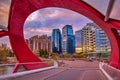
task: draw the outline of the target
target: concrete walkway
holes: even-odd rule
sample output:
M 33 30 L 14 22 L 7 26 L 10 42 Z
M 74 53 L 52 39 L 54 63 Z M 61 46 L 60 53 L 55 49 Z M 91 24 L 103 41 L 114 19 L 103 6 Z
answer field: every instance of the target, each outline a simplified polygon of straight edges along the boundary
M 98 64 L 100 63 L 96 61 L 92 62 L 83 61 L 79 60 L 74 60 L 76 61 L 64 61 L 65 64 L 64 64 L 60 67 L 59 68 L 45 71 L 33 74 L 21 76 L 20 78 L 15 78 L 11 80 L 107 80 L 107 79 L 104 75 L 99 68 Z

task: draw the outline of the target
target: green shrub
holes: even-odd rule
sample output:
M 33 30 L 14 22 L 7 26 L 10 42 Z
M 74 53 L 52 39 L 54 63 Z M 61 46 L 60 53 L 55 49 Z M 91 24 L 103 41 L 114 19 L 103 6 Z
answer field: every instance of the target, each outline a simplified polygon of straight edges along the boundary
M 51 55 L 52 59 L 56 60 L 57 62 L 59 58 L 58 57 L 55 53 L 51 53 Z

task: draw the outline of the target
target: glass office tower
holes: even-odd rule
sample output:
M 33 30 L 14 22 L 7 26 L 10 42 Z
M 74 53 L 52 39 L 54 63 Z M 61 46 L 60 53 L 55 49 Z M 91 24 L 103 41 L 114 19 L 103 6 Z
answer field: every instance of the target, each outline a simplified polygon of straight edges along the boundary
M 63 38 L 62 43 L 62 48 L 63 54 L 68 54 L 66 53 L 71 54 L 75 53 L 75 36 L 73 34 L 73 30 L 71 25 L 65 25 L 62 29 L 62 40 Z
M 99 53 L 110 53 L 111 51 L 110 41 L 109 40 L 107 36 L 104 31 L 100 28 L 97 28 L 95 33 L 96 39 L 95 37 L 96 41 L 96 52 Z
M 79 30 L 75 32 L 75 38 L 76 42 L 75 40 L 76 44 L 76 53 L 80 53 L 84 51 L 82 49 L 83 45 L 83 37 L 82 32 L 83 34 L 82 30 Z
M 51 40 L 52 42 L 52 52 L 54 53 L 58 53 L 58 54 L 62 53 L 62 38 L 61 33 L 59 29 L 53 29 L 52 34 Z

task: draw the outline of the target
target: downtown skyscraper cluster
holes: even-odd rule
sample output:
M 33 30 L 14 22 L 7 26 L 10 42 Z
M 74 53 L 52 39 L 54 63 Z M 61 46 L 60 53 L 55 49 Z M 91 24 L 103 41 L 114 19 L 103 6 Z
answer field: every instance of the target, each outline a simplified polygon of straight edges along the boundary
M 66 54 L 82 53 L 88 53 L 92 52 L 99 53 L 110 53 L 111 49 L 110 42 L 107 36 L 103 30 L 97 25 L 94 23 L 87 23 L 83 28 L 75 32 L 75 36 L 74 33 L 72 25 L 66 25 L 62 28 L 62 32 L 57 28 L 58 29 L 53 29 L 52 31 L 52 35 L 48 37 L 47 35 L 37 36 L 39 35 L 34 36 L 30 38 L 29 38 L 27 42 L 29 46 L 33 52 L 38 53 L 40 49 L 45 50 L 46 50 L 51 53 L 52 51 L 52 53 L 61 54 L 61 53 Z
M 73 29 L 71 25 L 65 25 L 62 29 L 62 34 L 60 30 L 61 29 L 53 29 L 52 31 L 52 35 L 48 37 L 47 35 L 38 36 L 38 35 L 32 37 L 27 40 L 26 40 L 29 47 L 33 52 L 37 54 L 37 52 L 38 54 L 40 50 L 45 50 L 51 53 L 52 51 L 52 53 L 61 54 L 61 53 L 66 54 L 71 54 L 75 53 L 75 37 L 73 33 Z
M 53 29 L 52 36 L 52 40 L 51 38 L 52 42 L 52 52 L 57 53 L 59 53 L 68 54 L 66 53 L 71 54 L 75 53 L 75 36 L 73 34 L 73 29 L 71 25 L 65 25 L 62 29 L 62 34 L 61 34 L 59 29 Z

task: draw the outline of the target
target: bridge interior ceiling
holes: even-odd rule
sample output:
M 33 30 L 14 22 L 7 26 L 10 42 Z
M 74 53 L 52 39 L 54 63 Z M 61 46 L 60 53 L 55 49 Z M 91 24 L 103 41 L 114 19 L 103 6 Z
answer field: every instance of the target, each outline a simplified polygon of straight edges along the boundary
M 119 11 L 120 7 L 120 4 L 119 6 L 120 0 L 81 0 L 84 2 L 88 4 L 92 7 L 94 8 L 106 17 L 107 18 L 106 22 L 110 17 L 111 19 L 120 20 L 120 14 L 119 16 L 120 10 Z
M 110 40 L 112 48 L 111 56 L 110 61 L 110 65 L 111 65 L 120 69 L 120 38 L 118 32 L 117 34 L 117 29 L 120 29 L 120 17 L 119 12 L 120 14 L 119 6 L 120 0 L 12 0 L 10 10 L 8 26 L 9 26 L 7 30 L 2 30 L 4 31 L 0 32 L 0 37 L 8 35 L 9 37 L 12 48 L 19 62 L 19 63 L 32 62 L 41 62 L 43 61 L 33 54 L 33 53 L 28 47 L 24 39 L 23 30 L 23 25 L 27 17 L 33 12 L 39 9 L 49 7 L 57 7 L 70 9 L 79 13 L 89 18 L 99 25 L 107 34 Z M 24 65 L 25 68 L 29 70 L 48 66 L 47 64 L 33 64 L 35 65 L 30 64 L 28 65 Z M 17 69 L 19 66 L 19 64 L 17 64 L 15 68 Z M 3 29 L 7 29 L 2 26 L 0 28 Z M 99 5 L 97 4 L 100 3 Z M 117 7 L 119 8 L 116 8 Z

